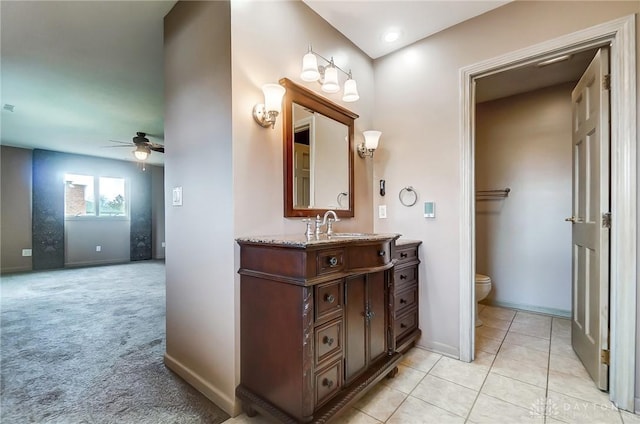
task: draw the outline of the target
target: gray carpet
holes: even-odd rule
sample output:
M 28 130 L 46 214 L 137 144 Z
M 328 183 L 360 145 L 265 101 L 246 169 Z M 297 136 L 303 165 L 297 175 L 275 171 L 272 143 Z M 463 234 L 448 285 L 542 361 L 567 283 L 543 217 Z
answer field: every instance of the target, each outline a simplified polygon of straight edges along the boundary
M 0 357 L 1 381 L 0 422 L 8 423 L 219 423 L 229 418 L 227 414 L 165 367 L 163 363 L 165 348 L 165 282 L 164 263 L 157 261 L 144 261 L 120 265 L 7 275 L 0 279 Z

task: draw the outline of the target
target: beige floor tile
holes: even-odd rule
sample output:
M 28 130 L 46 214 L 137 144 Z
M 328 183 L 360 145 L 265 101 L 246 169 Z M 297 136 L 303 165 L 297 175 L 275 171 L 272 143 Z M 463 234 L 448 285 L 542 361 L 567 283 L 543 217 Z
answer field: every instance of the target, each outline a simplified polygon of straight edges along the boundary
M 375 387 L 366 395 L 355 404 L 355 408 L 380 421 L 386 421 L 406 398 L 408 394 L 406 394 L 382 384 Z
M 480 389 L 490 367 L 484 365 L 480 365 L 473 363 L 467 363 L 446 357 L 443 357 L 430 372 L 430 374 L 477 391 Z M 478 352 L 482 354 L 483 352 Z
M 549 369 L 551 370 L 568 374 L 581 378 L 589 379 L 590 377 L 584 366 L 575 354 L 568 356 L 570 355 L 551 354 L 550 357 Z
M 517 312 L 510 309 L 503 308 L 499 307 L 487 306 L 481 311 L 479 311 L 479 314 L 482 318 L 486 317 L 490 317 L 502 320 L 512 321 Z
M 570 338 L 558 337 L 551 337 L 551 345 L 550 350 L 552 355 L 557 354 L 557 355 L 574 356 L 575 353 L 572 347 Z
M 425 372 L 429 372 L 434 365 L 442 358 L 442 355 L 417 347 L 414 347 L 406 353 L 401 363 L 402 365 L 421 371 Z
M 489 374 L 480 392 L 485 394 L 527 409 L 536 408 L 536 405 L 543 405 L 537 408 L 544 414 L 544 405 L 546 397 L 546 392 L 545 388 L 539 387 L 497 374 Z
M 338 418 L 335 422 L 335 424 L 377 424 L 381 423 L 381 422 L 352 407 L 348 412 Z
M 483 367 L 488 369 L 491 367 L 496 356 L 497 355 L 486 352 L 481 351 L 476 353 L 475 357 L 471 365 L 478 367 Z
M 547 417 L 567 423 L 586 424 L 592 423 L 595 424 L 610 424 L 608 423 L 622 424 L 621 416 L 618 410 L 610 403 L 607 405 L 601 405 L 574 398 L 557 393 L 553 391 L 549 391 L 547 405 Z
M 225 421 L 224 420 L 224 424 L 270 424 L 273 422 L 260 415 L 259 414 L 253 417 L 249 417 L 244 413 L 241 414 Z
M 609 394 L 603 392 L 598 389 L 593 381 L 588 377 L 577 377 L 573 375 L 551 370 L 549 373 L 549 378 L 548 389 L 551 391 L 601 405 L 610 405 Z
M 481 320 L 484 326 L 495 328 L 503 330 L 508 330 L 512 322 L 508 320 L 504 320 L 497 318 L 489 316 L 480 316 L 480 320 Z
M 479 392 L 428 374 L 410 395 L 418 398 L 450 412 L 463 417 L 467 416 Z
M 626 424 L 640 424 L 640 415 L 634 414 L 631 413 L 623 410 L 620 411 L 622 417 L 622 421 Z
M 409 396 L 395 412 L 386 423 L 389 424 L 425 424 L 429 423 L 448 424 L 463 424 L 466 420 L 459 416 L 450 413 L 442 409 L 416 398 Z
M 497 356 L 510 360 L 515 360 L 526 364 L 543 368 L 548 368 L 549 353 L 543 351 L 532 349 L 526 347 L 504 343 L 503 343 Z
M 399 371 L 397 375 L 393 378 L 385 378 L 383 381 L 384 384 L 394 389 L 407 394 L 411 393 L 421 380 L 425 377 L 426 373 L 400 364 L 398 367 Z
M 476 327 L 475 331 L 476 331 L 475 335 L 496 340 L 501 341 L 503 340 L 507 332 L 506 330 L 503 330 L 482 325 L 484 326 Z
M 502 423 L 525 424 L 531 423 L 540 424 L 544 424 L 544 417 L 533 413 L 530 409 L 520 407 L 493 397 L 485 395 L 481 393 L 478 398 L 473 408 L 469 417 L 469 421 L 479 424 L 487 423 L 490 424 Z
M 539 350 L 545 352 L 549 352 L 550 348 L 550 340 L 542 338 L 530 336 L 509 331 L 504 339 L 504 343 L 521 346 L 532 349 Z
M 517 315 L 509 330 L 510 332 L 514 332 L 522 334 L 541 338 L 550 339 L 550 329 L 551 331 L 550 323 L 528 322 L 517 321 Z
M 547 369 L 545 368 L 531 365 L 515 360 L 502 357 L 497 357 L 490 372 L 514 379 L 540 387 L 546 388 L 547 384 Z
M 571 319 L 565 319 L 561 318 L 553 317 L 552 322 L 552 335 L 556 335 L 561 336 L 570 337 L 571 331 Z
M 498 340 L 488 338 L 476 335 L 475 340 L 475 344 L 476 352 L 481 351 L 496 355 L 500 347 L 502 342 Z
M 538 324 L 551 325 L 552 318 L 551 316 L 533 313 L 528 312 L 518 311 L 515 316 L 513 322 L 518 323 Z

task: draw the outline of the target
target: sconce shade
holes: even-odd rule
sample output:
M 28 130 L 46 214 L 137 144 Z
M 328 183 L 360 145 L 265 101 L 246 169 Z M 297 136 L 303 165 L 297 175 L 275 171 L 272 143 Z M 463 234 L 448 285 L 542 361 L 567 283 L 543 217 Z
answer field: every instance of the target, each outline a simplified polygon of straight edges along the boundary
M 282 99 L 285 93 L 285 88 L 278 84 L 266 84 L 262 86 L 263 94 L 264 92 L 265 104 L 264 104 L 266 112 L 275 112 L 280 113 L 282 105 Z
M 322 91 L 329 93 L 337 93 L 340 89 L 337 70 L 334 66 L 329 66 L 325 68 L 324 81 L 322 87 Z
M 342 100 L 346 102 L 354 102 L 359 99 L 359 95 L 357 89 L 356 81 L 350 78 L 346 81 L 344 85 L 343 98 Z
M 149 155 L 150 151 L 148 147 L 140 145 L 138 145 L 134 151 L 133 153 L 136 159 L 140 161 L 145 161 Z
M 379 139 L 381 135 L 381 131 L 372 130 L 368 130 L 370 131 L 364 131 L 363 133 L 365 140 L 365 145 L 366 149 L 370 150 L 374 150 L 377 149 L 379 143 Z
M 313 82 L 319 80 L 320 76 L 318 69 L 317 59 L 314 53 L 309 52 L 303 56 L 303 61 L 301 77 L 302 80 L 308 82 Z

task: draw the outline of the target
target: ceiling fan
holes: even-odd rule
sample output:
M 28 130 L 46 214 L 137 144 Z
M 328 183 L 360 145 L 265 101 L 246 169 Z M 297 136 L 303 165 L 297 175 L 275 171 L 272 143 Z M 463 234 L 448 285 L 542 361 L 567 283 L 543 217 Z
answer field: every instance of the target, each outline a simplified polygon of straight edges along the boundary
M 133 153 L 136 158 L 140 161 L 145 161 L 151 153 L 153 151 L 164 153 L 164 145 L 152 142 L 146 137 L 148 135 L 144 132 L 136 132 L 136 136 L 132 138 L 132 143 L 115 140 L 109 140 L 112 142 L 117 143 L 121 143 L 121 146 L 108 146 L 111 147 L 118 147 L 135 146 Z

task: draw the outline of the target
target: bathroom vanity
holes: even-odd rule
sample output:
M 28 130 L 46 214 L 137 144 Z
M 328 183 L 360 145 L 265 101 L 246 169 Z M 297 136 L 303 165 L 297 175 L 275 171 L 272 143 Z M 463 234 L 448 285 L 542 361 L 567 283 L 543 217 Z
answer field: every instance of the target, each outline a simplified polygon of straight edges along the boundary
M 417 242 L 396 247 L 397 234 L 338 235 L 307 238 L 303 236 L 262 237 L 237 239 L 240 246 L 241 380 L 235 394 L 242 400 L 245 412 L 250 416 L 258 412 L 286 423 L 323 423 L 350 406 L 375 384 L 386 376 L 394 377 L 402 355 L 397 348 L 398 341 L 406 347 L 420 335 L 417 325 Z M 410 280 L 408 272 L 415 265 L 415 278 Z M 396 257 L 400 258 L 402 267 L 395 270 Z M 394 286 L 402 279 L 398 291 Z M 397 294 L 406 302 L 398 302 Z

